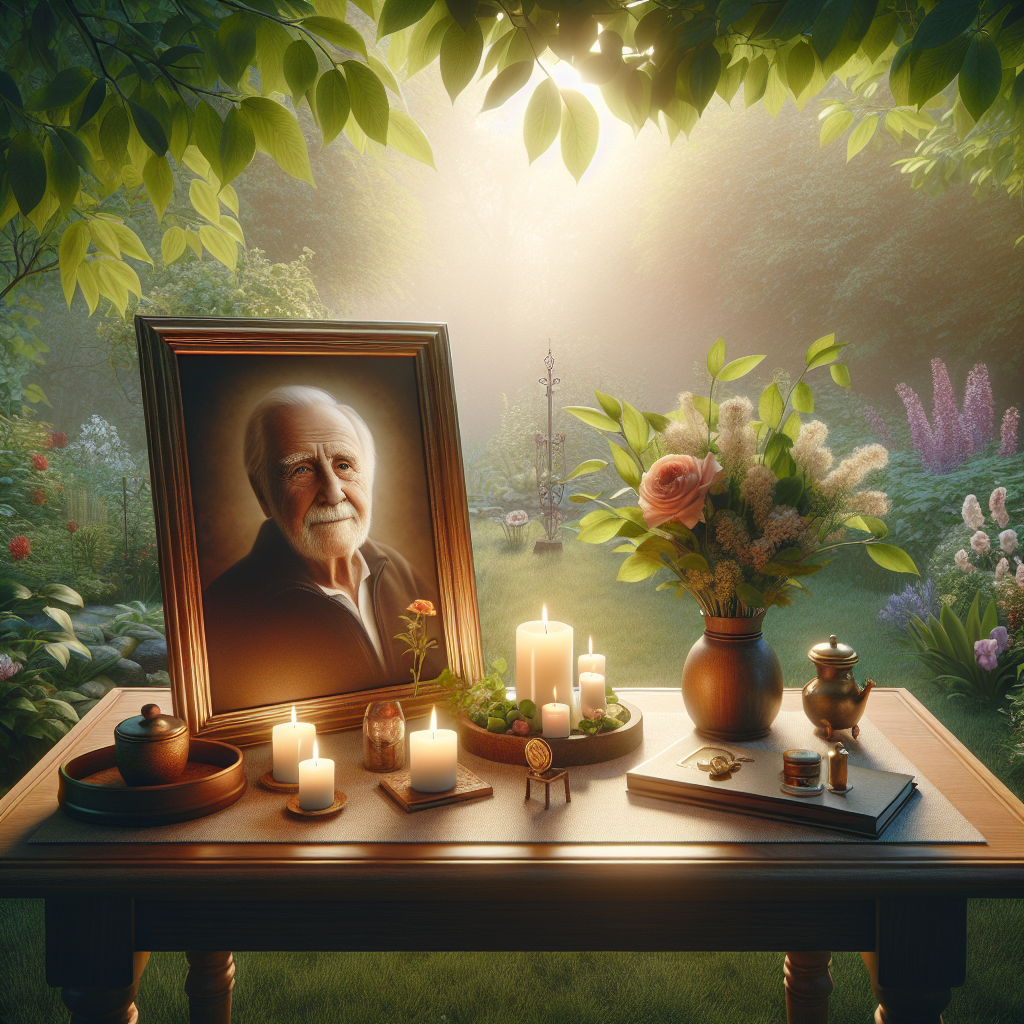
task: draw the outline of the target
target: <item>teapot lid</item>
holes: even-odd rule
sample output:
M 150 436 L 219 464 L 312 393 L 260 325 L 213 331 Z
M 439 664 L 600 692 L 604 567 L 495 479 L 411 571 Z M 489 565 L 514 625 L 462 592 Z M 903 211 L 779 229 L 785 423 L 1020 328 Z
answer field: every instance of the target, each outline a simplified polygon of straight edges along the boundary
M 816 645 L 809 651 L 808 656 L 812 661 L 835 666 L 854 665 L 859 659 L 857 653 L 847 644 L 839 643 L 835 635 L 831 635 L 828 643 L 820 643 Z
M 118 724 L 115 730 L 116 736 L 129 740 L 160 740 L 178 735 L 187 729 L 186 723 L 179 718 L 169 715 L 163 715 L 158 705 L 151 703 L 142 707 L 140 716 L 127 719 Z

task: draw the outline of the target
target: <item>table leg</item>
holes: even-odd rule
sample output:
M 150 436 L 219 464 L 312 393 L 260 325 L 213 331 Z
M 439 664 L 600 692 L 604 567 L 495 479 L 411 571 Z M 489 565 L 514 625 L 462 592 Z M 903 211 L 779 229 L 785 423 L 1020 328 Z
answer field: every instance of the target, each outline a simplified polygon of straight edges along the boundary
M 185 991 L 189 999 L 191 1024 L 230 1024 L 231 1014 L 232 990 L 234 985 L 235 967 L 231 952 L 190 951 L 186 953 L 189 969 L 185 984 Z
M 784 966 L 787 1015 L 788 1024 L 828 1024 L 828 1000 L 834 988 L 829 970 L 831 963 L 831 953 L 822 951 L 794 951 L 787 953 Z
M 950 1002 L 952 988 L 964 984 L 966 969 L 966 900 L 935 898 L 879 899 L 877 906 L 876 951 L 862 953 L 879 1006 L 875 1014 L 875 1024 L 942 1024 L 942 1012 Z
M 63 987 L 61 991 L 62 1000 L 71 1013 L 71 1024 L 136 1024 L 139 1015 L 134 1000 L 138 992 L 141 976 L 150 954 L 146 952 L 137 952 L 133 954 L 134 966 L 134 978 L 131 985 L 121 988 Z

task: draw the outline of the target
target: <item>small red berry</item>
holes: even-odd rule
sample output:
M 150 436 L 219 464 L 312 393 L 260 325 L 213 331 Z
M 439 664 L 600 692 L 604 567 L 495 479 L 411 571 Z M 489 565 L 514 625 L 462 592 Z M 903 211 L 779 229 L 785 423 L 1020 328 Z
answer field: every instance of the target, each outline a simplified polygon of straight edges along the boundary
M 38 454 L 33 454 L 32 459 L 33 465 L 36 470 L 42 472 L 48 469 L 48 461 L 45 456 Z

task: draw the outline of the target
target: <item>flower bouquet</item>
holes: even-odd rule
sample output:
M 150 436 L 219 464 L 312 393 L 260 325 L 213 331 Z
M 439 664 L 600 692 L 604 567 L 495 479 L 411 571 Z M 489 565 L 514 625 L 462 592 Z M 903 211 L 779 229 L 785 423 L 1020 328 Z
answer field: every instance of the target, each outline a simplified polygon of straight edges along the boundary
M 835 383 L 850 387 L 849 369 L 837 360 L 844 346 L 828 335 L 808 347 L 803 368 L 796 380 L 783 386 L 775 379 L 761 392 L 757 407 L 744 395 L 715 400 L 719 385 L 741 379 L 761 363 L 765 356 L 748 356 L 726 362 L 724 340 L 718 339 L 706 357 L 711 383 L 707 396 L 681 393 L 678 408 L 667 416 L 640 411 L 627 402 L 595 391 L 600 408 L 570 407 L 566 410 L 607 435 L 613 467 L 625 485 L 605 500 L 600 494 L 574 494 L 570 500 L 600 506 L 579 519 L 579 540 L 590 543 L 620 542 L 614 550 L 626 554 L 616 577 L 622 582 L 641 582 L 665 570 L 672 578 L 659 583 L 658 589 L 693 594 L 705 617 L 708 634 L 754 638 L 748 662 L 736 668 L 765 678 L 765 698 L 754 725 L 704 730 L 734 739 L 763 735 L 781 702 L 781 672 L 774 654 L 760 636 L 760 622 L 769 607 L 791 605 L 794 593 L 808 590 L 803 580 L 826 567 L 830 553 L 846 546 L 863 546 L 873 561 L 892 571 L 919 574 L 911 557 L 885 540 L 888 501 L 884 492 L 860 488 L 867 475 L 887 465 L 888 453 L 879 443 L 858 448 L 837 464 L 825 444 L 829 428 L 814 415 L 814 394 L 805 377 L 827 365 Z M 576 468 L 569 479 L 602 471 L 609 463 L 595 458 Z M 636 498 L 635 504 L 612 504 L 627 493 Z

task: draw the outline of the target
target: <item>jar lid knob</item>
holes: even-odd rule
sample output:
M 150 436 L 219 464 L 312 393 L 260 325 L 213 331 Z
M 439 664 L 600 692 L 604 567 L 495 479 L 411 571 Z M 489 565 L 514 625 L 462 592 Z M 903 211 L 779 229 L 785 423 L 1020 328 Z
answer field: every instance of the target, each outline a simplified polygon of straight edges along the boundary
M 838 644 L 838 640 L 836 635 L 830 635 L 829 640 L 831 648 L 837 648 Z
M 142 717 L 146 720 L 150 721 L 160 716 L 161 710 L 157 704 L 153 703 L 150 703 L 143 706 L 141 710 Z

